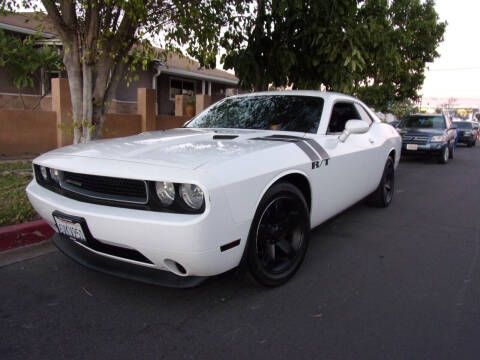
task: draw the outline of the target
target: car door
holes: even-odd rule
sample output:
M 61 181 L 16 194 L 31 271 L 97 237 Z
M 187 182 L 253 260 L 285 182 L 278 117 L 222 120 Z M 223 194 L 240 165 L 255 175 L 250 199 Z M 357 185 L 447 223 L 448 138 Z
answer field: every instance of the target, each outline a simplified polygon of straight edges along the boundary
M 374 190 L 378 183 L 379 178 L 378 173 L 381 166 L 383 171 L 384 159 L 379 159 L 379 148 L 380 144 L 372 132 L 372 125 L 368 132 L 363 134 L 351 134 L 344 143 L 339 140 L 339 136 L 343 131 L 347 120 L 358 119 L 365 121 L 371 125 L 372 121 L 364 111 L 367 118 L 361 116 L 356 104 L 352 101 L 337 101 L 332 106 L 326 135 L 315 135 L 315 140 L 322 146 L 330 159 L 322 162 L 318 169 L 312 170 L 312 186 L 313 190 L 312 215 L 312 225 L 316 225 L 360 200 Z
M 449 144 L 453 144 L 457 135 L 457 130 L 452 128 L 452 124 L 453 125 L 450 119 L 449 118 L 444 116 L 445 121 L 445 125 L 447 140 Z

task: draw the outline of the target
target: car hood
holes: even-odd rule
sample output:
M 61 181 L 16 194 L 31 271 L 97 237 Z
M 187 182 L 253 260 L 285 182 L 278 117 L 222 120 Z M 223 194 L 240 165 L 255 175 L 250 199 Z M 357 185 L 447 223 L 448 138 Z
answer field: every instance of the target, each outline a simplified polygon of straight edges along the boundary
M 405 134 L 412 135 L 424 135 L 422 136 L 431 135 L 442 135 L 444 134 L 444 130 L 438 129 L 432 129 L 412 128 L 401 128 L 399 129 L 405 136 Z
M 94 141 L 84 144 L 73 145 L 54 150 L 46 154 L 46 156 L 56 155 L 116 160 L 150 164 L 167 167 L 190 169 L 195 169 L 212 161 L 222 161 L 274 146 L 286 145 L 289 143 L 276 141 L 254 141 L 250 139 L 266 136 L 281 134 L 287 134 L 304 137 L 304 133 L 292 133 L 262 130 L 224 129 L 204 129 L 180 128 L 163 131 L 146 132 L 138 135 L 120 138 Z

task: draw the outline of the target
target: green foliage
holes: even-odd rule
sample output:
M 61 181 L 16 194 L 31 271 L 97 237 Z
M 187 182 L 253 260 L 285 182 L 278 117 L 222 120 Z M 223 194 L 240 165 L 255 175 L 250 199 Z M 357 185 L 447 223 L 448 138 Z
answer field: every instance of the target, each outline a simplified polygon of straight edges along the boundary
M 108 106 L 114 95 L 119 81 L 124 80 L 128 86 L 139 78 L 138 71 L 151 68 L 153 59 L 164 59 L 166 53 L 153 48 L 147 38 L 154 39 L 166 50 L 185 51 L 200 62 L 201 66 L 214 67 L 216 58 L 221 27 L 228 21 L 233 7 L 229 5 L 233 0 L 74 0 L 53 1 L 49 0 L 25 1 L 21 0 L 3 0 L 0 6 L 0 11 L 18 11 L 23 8 L 39 10 L 42 6 L 48 15 L 48 20 L 64 47 L 64 55 L 63 60 L 68 74 L 71 94 L 73 121 L 80 126 L 74 128 L 74 142 L 87 141 L 93 138 L 100 136 Z
M 227 50 L 223 60 L 226 68 L 233 68 L 239 77 L 244 88 L 266 89 L 269 84 L 279 87 L 291 85 L 295 88 L 319 89 L 322 84 L 328 89 L 347 90 L 352 84 L 351 74 L 364 66 L 361 29 L 362 25 L 356 22 L 357 0 L 326 0 L 322 1 L 312 0 L 256 0 L 255 16 L 242 16 L 239 21 L 231 23 L 222 40 L 222 45 Z M 251 7 L 246 6 L 244 10 L 248 13 Z
M 390 2 L 386 0 L 366 0 L 359 12 L 359 20 L 366 25 L 366 34 L 364 43 L 366 66 L 355 76 L 355 87 L 352 92 L 370 105 L 381 111 L 388 110 L 388 105 L 392 102 L 402 103 L 406 100 L 415 101 L 419 98 L 418 91 L 423 84 L 425 77 L 425 66 L 439 56 L 437 48 L 443 39 L 446 23 L 439 22 L 438 15 L 435 10 L 433 0 L 394 0 Z
M 18 36 L 8 34 L 4 31 L 0 29 L 0 67 L 5 67 L 11 76 L 14 84 L 19 89 L 33 87 L 35 78 L 38 76 L 41 69 L 56 70 L 60 70 L 62 67 L 61 57 L 54 47 L 46 45 L 38 45 L 39 37 L 34 35 L 22 38 Z
M 399 119 L 403 119 L 406 115 L 419 112 L 419 110 L 417 106 L 411 102 L 407 100 L 408 101 L 400 102 L 395 102 L 389 107 L 388 108 L 388 113 L 390 113 L 394 115 Z
M 316 89 L 322 88 L 357 95 L 378 110 L 387 110 L 389 103 L 402 103 L 406 100 L 415 100 L 419 97 L 417 92 L 423 83 L 425 65 L 438 56 L 436 49 L 442 40 L 446 24 L 439 22 L 433 0 L 281 0 L 251 0 L 240 9 L 235 21 L 231 21 L 221 40 L 226 53 L 222 58 L 225 68 L 234 69 L 244 89 L 265 90 L 268 86 Z
M 6 226 L 33 220 L 37 216 L 35 211 L 30 204 L 27 198 L 25 191 L 26 186 L 32 178 L 32 171 L 31 162 L 16 162 L 14 163 L 6 163 L 0 164 L 0 226 Z

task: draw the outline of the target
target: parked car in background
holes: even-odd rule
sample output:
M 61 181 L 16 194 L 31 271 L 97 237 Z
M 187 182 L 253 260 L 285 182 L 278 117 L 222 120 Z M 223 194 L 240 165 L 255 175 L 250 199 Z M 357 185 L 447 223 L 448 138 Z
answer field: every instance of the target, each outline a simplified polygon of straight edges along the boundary
M 475 120 L 475 121 L 472 122 L 473 126 L 473 128 L 477 131 L 477 135 L 476 139 L 478 140 L 480 135 L 480 126 L 479 122 Z
M 467 145 L 469 147 L 475 146 L 478 134 L 478 123 L 476 127 L 474 122 L 468 121 L 456 121 L 453 123 L 457 126 L 458 132 L 458 143 L 462 143 Z
M 33 161 L 35 177 L 26 190 L 35 209 L 60 235 L 54 236 L 54 242 L 62 251 L 84 265 L 119 276 L 168 285 L 193 286 L 206 277 L 219 274 L 244 264 L 259 283 L 269 287 L 281 285 L 294 275 L 300 266 L 307 249 L 310 229 L 316 226 L 369 195 L 374 206 L 387 207 L 394 196 L 395 174 L 401 151 L 401 139 L 395 129 L 379 120 L 369 108 L 357 99 L 345 95 L 312 91 L 289 91 L 258 93 L 226 98 L 199 114 L 182 128 L 65 147 L 42 155 Z
M 456 138 L 456 126 L 446 117 L 442 114 L 412 114 L 404 118 L 397 129 L 402 137 L 402 154 L 408 155 L 411 154 L 421 154 L 435 157 L 441 163 L 446 164 L 448 160 L 453 158 L 455 140 Z

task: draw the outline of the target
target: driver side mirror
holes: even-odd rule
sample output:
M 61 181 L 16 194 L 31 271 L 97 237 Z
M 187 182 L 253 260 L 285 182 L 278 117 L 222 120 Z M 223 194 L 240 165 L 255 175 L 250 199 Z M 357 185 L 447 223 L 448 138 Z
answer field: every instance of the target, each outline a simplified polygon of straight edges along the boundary
M 345 125 L 345 129 L 339 137 L 339 141 L 341 142 L 345 142 L 348 137 L 352 134 L 362 134 L 368 132 L 369 128 L 369 126 L 365 121 L 356 119 L 351 119 L 353 120 L 348 120 Z

